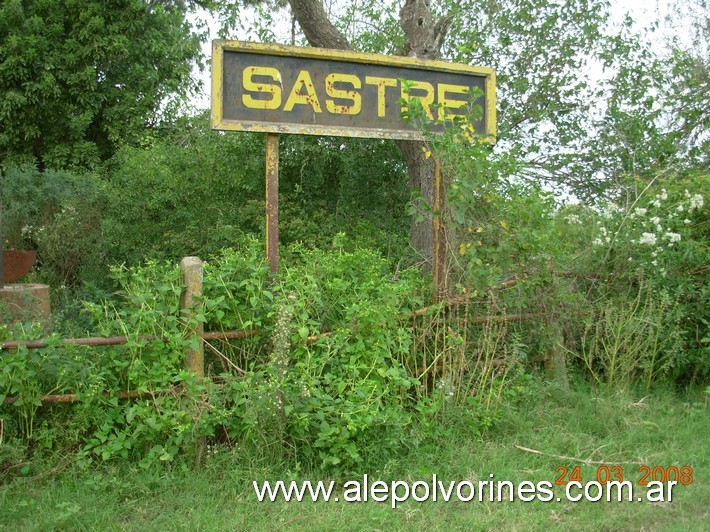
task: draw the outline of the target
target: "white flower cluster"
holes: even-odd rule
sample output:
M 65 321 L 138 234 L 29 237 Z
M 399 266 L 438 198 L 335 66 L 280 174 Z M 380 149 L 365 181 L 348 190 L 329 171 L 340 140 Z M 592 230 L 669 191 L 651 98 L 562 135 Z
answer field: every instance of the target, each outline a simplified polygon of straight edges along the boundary
M 20 236 L 23 241 L 30 241 L 34 239 L 39 236 L 41 236 L 45 229 L 45 226 L 37 227 L 27 224 L 21 227 L 20 232 Z M 5 238 L 5 245 L 8 246 L 10 245 L 10 240 Z
M 657 238 L 655 233 L 652 233 L 644 232 L 638 242 L 640 245 L 644 245 L 655 246 L 657 242 Z
M 663 229 L 661 224 L 661 220 L 659 216 L 653 216 L 648 220 L 651 224 L 655 226 L 656 231 L 660 233 Z M 645 221 L 644 220 L 643 224 L 645 227 L 647 225 Z
M 664 201 L 668 198 L 666 189 L 662 189 L 660 193 L 655 196 L 655 199 L 650 204 L 656 207 L 660 207 L 663 201 Z
M 681 239 L 681 235 L 678 233 L 672 232 L 668 231 L 670 232 L 666 232 L 663 238 L 669 241 L 668 243 L 668 247 L 673 247 L 674 243 L 679 242 Z
M 311 397 L 311 393 L 309 388 L 305 383 L 301 382 L 301 396 L 305 398 L 307 398 Z
M 690 199 L 689 213 L 690 212 L 694 210 L 699 210 L 703 207 L 704 203 L 704 199 L 702 195 L 698 194 L 694 194 Z
M 218 449 L 217 446 L 213 446 L 208 444 L 206 447 L 206 452 L 207 456 L 213 456 L 217 454 L 218 453 Z
M 601 246 L 605 244 L 609 244 L 612 239 L 606 227 L 600 225 L 599 230 L 599 236 L 597 236 L 593 242 L 593 246 Z
M 255 393 L 251 396 L 253 408 L 261 408 L 266 409 L 272 418 L 276 418 L 278 413 L 283 410 L 283 402 L 281 396 L 278 392 L 278 388 L 274 382 L 269 382 L 261 392 L 261 390 Z
M 642 257 L 648 257 L 648 265 L 653 267 L 655 272 L 664 278 L 667 273 L 665 266 L 671 258 L 669 249 L 683 240 L 683 228 L 692 224 L 692 213 L 703 208 L 705 199 L 702 194 L 692 194 L 686 189 L 684 198 L 677 202 L 677 198 L 670 198 L 671 204 L 669 204 L 669 193 L 665 188 L 636 207 L 626 210 L 613 203 L 607 204 L 601 211 L 597 221 L 598 231 L 595 238 L 591 243 L 595 246 L 604 246 L 616 242 L 623 246 L 623 242 L 638 246 L 639 256 L 629 256 L 627 262 L 641 266 L 645 261 Z
M 666 232 L 666 237 L 672 242 L 679 242 L 681 239 L 681 235 L 678 233 L 670 232 Z
M 641 205 L 627 211 L 613 203 L 609 203 L 602 210 L 598 222 L 598 233 L 592 243 L 595 246 L 605 246 L 616 240 L 623 243 L 624 241 L 650 249 L 652 260 L 650 264 L 657 268 L 660 275 L 665 275 L 665 270 L 661 265 L 664 249 L 672 248 L 683 239 L 681 229 L 693 223 L 690 214 L 694 211 L 702 209 L 704 205 L 704 198 L 702 194 L 692 194 L 686 189 L 684 199 L 674 206 L 668 205 L 669 195 L 667 189 L 661 189 L 661 191 Z M 603 219 L 612 220 L 617 226 L 602 222 Z M 635 257 L 628 257 L 628 262 L 634 262 Z

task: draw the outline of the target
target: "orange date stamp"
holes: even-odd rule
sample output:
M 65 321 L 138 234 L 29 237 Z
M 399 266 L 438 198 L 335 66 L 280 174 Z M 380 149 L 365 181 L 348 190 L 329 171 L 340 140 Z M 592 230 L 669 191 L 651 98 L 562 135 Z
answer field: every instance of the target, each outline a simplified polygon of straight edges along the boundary
M 687 465 L 679 467 L 675 466 L 653 466 L 641 465 L 633 473 L 639 477 L 635 482 L 639 485 L 645 486 L 652 482 L 659 482 L 664 483 L 673 482 L 683 485 L 691 485 L 694 480 L 692 467 Z M 601 464 L 596 471 L 596 478 L 591 479 L 603 485 L 613 481 L 620 482 L 626 481 L 624 468 L 618 465 L 609 466 Z M 555 481 L 555 485 L 565 485 L 571 482 L 582 483 L 582 476 L 581 467 L 577 466 L 571 469 L 562 465 L 555 468 L 555 472 L 559 474 Z

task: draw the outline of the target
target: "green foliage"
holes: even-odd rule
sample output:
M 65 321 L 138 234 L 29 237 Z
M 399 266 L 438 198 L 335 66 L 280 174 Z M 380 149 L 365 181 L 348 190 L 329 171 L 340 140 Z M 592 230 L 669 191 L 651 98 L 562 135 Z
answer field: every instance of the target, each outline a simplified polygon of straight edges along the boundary
M 641 287 L 633 297 L 623 298 L 599 305 L 599 309 L 592 313 L 587 320 L 585 329 L 580 341 L 580 357 L 588 374 L 598 384 L 603 385 L 610 389 L 631 385 L 636 380 L 645 380 L 648 388 L 656 379 L 667 371 L 677 346 L 678 335 L 676 331 L 663 332 L 663 328 L 667 321 L 664 316 L 669 306 L 666 294 L 657 295 Z
M 440 3 L 456 15 L 446 54 L 460 61 L 495 65 L 499 70 L 500 121 L 497 146 L 459 119 L 447 123 L 444 135 L 430 136 L 423 109 L 413 100 L 406 112 L 427 134 L 423 157 L 437 156 L 449 183 L 444 210 L 436 212 L 416 190 L 408 214 L 439 216 L 447 225 L 449 304 L 431 305 L 430 280 L 408 267 L 405 169 L 392 141 L 284 136 L 281 140 L 281 272 L 274 277 L 263 260 L 263 140 L 260 135 L 212 133 L 204 116 L 177 120 L 172 128 L 146 134 L 142 127 L 165 98 L 164 88 L 178 89 L 197 38 L 187 36 L 182 1 L 152 8 L 128 2 L 136 18 L 96 14 L 100 2 L 64 2 L 66 29 L 53 22 L 62 10 L 45 2 L 6 2 L 0 10 L 1 53 L 0 82 L 22 83 L 0 107 L 10 127 L 0 135 L 0 152 L 54 166 L 96 166 L 99 160 L 114 155 L 91 174 L 8 165 L 3 187 L 4 229 L 10 246 L 38 249 L 41 267 L 33 276 L 56 285 L 60 331 L 127 336 L 126 345 L 96 349 L 62 345 L 55 334 L 45 349 L 3 352 L 0 395 L 19 399 L 0 407 L 15 461 L 24 443 L 38 454 L 72 446 L 84 463 L 134 461 L 149 469 L 192 451 L 202 436 L 212 445 L 228 444 L 265 463 L 273 461 L 338 474 L 364 470 L 384 454 L 417 451 L 459 429 L 479 437 L 507 422 L 510 411 L 533 396 L 535 363 L 565 349 L 579 374 L 610 389 L 641 384 L 648 389 L 670 379 L 682 384 L 708 381 L 708 178 L 704 170 L 703 106 L 690 96 L 704 81 L 696 55 L 678 49 L 672 58 L 658 59 L 630 35 L 609 36 L 601 29 L 608 19 L 603 1 L 575 4 L 510 2 Z M 181 281 L 174 263 L 185 254 L 208 259 L 198 313 L 189 321 L 180 312 Z M 211 331 L 242 329 L 244 339 L 205 342 L 208 379 L 198 380 L 184 370 L 183 356 L 199 339 L 186 333 L 199 322 Z M 343 22 L 358 47 L 395 52 L 402 39 L 373 28 L 358 33 L 358 14 L 353 6 Z M 597 93 L 577 71 L 594 56 L 610 68 L 608 106 L 591 116 Z M 563 205 L 535 179 L 585 183 L 576 190 L 593 205 Z M 77 392 L 77 404 L 48 413 L 37 409 L 44 394 Z M 27 339 L 43 334 L 37 326 L 0 327 L 0 339 Z M 372 3 L 360 14 L 395 32 L 397 21 Z M 149 42 L 136 49 L 124 39 L 139 30 Z M 73 116 L 37 133 L 48 116 Z M 74 287 L 92 300 L 73 301 Z M 172 24 L 167 41 L 155 32 Z M 156 54 L 171 57 L 152 69 Z M 272 38 L 270 23 L 257 30 Z M 136 88 L 129 83 L 151 70 Z M 601 191 L 618 204 L 600 202 Z M 674 99 L 666 87 L 679 87 Z M 45 39 L 59 44 L 49 51 Z
M 449 222 L 448 244 L 451 251 L 448 280 L 475 301 L 481 292 L 508 279 L 515 279 L 517 292 L 500 295 L 499 307 L 504 312 L 512 307 L 527 313 L 536 312 L 560 322 L 568 337 L 569 351 L 579 354 L 585 372 L 598 383 L 614 386 L 641 379 L 647 387 L 670 376 L 678 382 L 704 382 L 708 376 L 707 355 L 707 221 L 704 207 L 708 177 L 702 174 L 689 175 L 683 179 L 657 178 L 648 183 L 639 177 L 623 188 L 623 208 L 612 202 L 596 210 L 579 205 L 560 208 L 549 194 L 518 179 L 508 178 L 516 162 L 503 154 L 490 154 L 485 139 L 475 138 L 469 125 L 452 123 L 443 136 L 430 138 L 425 156 L 431 151 L 439 157 L 451 180 L 443 219 Z M 550 341 L 531 331 L 531 339 L 540 338 L 543 353 Z
M 155 457 L 162 460 L 172 458 L 188 437 L 185 433 L 191 410 L 184 401 L 193 396 L 188 392 L 184 400 L 172 392 L 172 387 L 181 384 L 190 389 L 192 378 L 183 368 L 183 353 L 194 340 L 184 335 L 185 328 L 194 324 L 181 319 L 178 302 L 181 289 L 178 270 L 151 263 L 129 274 L 126 270 L 114 270 L 116 282 L 123 287 L 122 298 L 127 303 L 125 307 L 109 304 L 92 307 L 100 333 L 107 336 L 125 335 L 129 338 L 126 345 L 99 349 L 63 345 L 57 336 L 50 337 L 48 348 L 33 351 L 23 347 L 3 354 L 2 362 L 5 369 L 0 385 L 2 396 L 16 396 L 20 399 L 9 407 L 17 412 L 21 421 L 21 434 L 28 439 L 33 439 L 36 411 L 43 396 L 55 393 L 76 393 L 79 401 L 71 417 L 83 435 L 80 439 L 82 454 L 88 457 L 95 454 L 104 459 L 134 456 L 149 462 Z M 123 391 L 147 398 L 125 408 L 119 402 L 118 391 Z M 13 335 L 15 339 L 31 338 L 38 335 L 37 330 Z M 145 335 L 155 338 L 149 341 Z M 52 438 L 46 444 L 53 445 Z
M 133 264 L 145 258 L 176 261 L 186 255 L 210 256 L 240 241 L 247 235 L 264 235 L 264 144 L 262 135 L 234 133 L 226 135 L 208 130 L 206 116 L 186 121 L 185 128 L 177 128 L 145 148 L 123 148 L 108 165 L 108 186 L 112 200 L 107 206 L 102 225 L 103 245 L 110 259 Z M 346 138 L 337 142 L 308 137 L 286 136 L 281 142 L 280 189 L 280 239 L 283 244 L 301 242 L 310 247 L 330 245 L 335 235 L 343 232 L 397 260 L 406 248 L 405 189 L 400 187 L 405 171 L 398 158 L 393 158 L 393 143 Z M 363 157 L 371 162 L 366 168 Z
M 392 452 L 412 445 L 410 430 L 444 407 L 439 400 L 417 390 L 421 373 L 411 371 L 417 364 L 411 313 L 423 304 L 424 281 L 416 270 L 391 271 L 389 262 L 371 250 L 345 251 L 346 238 L 341 234 L 334 250 L 309 250 L 298 244 L 289 249 L 290 261 L 272 285 L 259 241 L 253 240 L 210 261 L 206 270 L 201 310 L 186 324 L 178 303 L 181 290 L 178 269 L 153 261 L 139 267 L 114 269 L 112 274 L 121 291 L 103 304 L 86 304 L 100 336 L 127 335 L 126 345 L 100 348 L 71 348 L 69 355 L 54 336 L 48 349 L 17 351 L 3 357 L 2 395 L 19 395 L 23 400 L 3 407 L 18 414 L 24 439 L 42 439 L 51 447 L 57 439 L 37 427 L 37 409 L 41 397 L 51 392 L 77 392 L 79 401 L 67 414 L 79 431 L 78 445 L 85 460 L 132 459 L 146 466 L 171 459 L 202 435 L 225 439 L 255 452 L 285 457 L 333 471 L 354 471 L 388 448 Z M 211 330 L 256 329 L 259 333 L 235 346 L 217 342 L 207 344 L 209 381 L 198 382 L 183 369 L 184 353 L 197 339 L 184 333 L 201 320 Z M 462 367 L 457 375 L 479 389 L 476 396 L 488 406 L 474 409 L 469 417 L 473 423 L 482 418 L 479 430 L 493 422 L 504 390 L 508 388 L 504 374 L 492 375 L 490 363 L 500 352 L 494 348 L 480 361 L 487 369 L 482 380 Z M 137 398 L 124 403 L 117 392 L 133 393 Z
M 146 258 L 177 261 L 183 256 L 191 255 L 208 256 L 240 239 L 245 232 L 258 230 L 262 217 L 249 202 L 263 196 L 261 152 L 264 142 L 253 135 L 223 135 L 207 132 L 201 123 L 195 127 L 189 123 L 185 133 L 157 141 L 147 148 L 123 148 L 110 163 L 108 185 L 112 200 L 106 209 L 103 222 L 104 246 L 111 259 L 134 264 Z
M 710 125 L 709 98 L 708 86 L 710 82 L 710 51 L 708 43 L 710 39 L 710 26 L 707 22 L 710 14 L 710 7 L 705 0 L 694 0 L 681 2 L 677 0 L 671 3 L 670 13 L 666 20 L 668 27 L 669 58 L 667 62 L 669 71 L 669 82 L 665 88 L 664 93 L 669 102 L 671 111 L 667 116 L 673 123 L 673 129 L 679 132 L 680 141 L 684 146 L 691 160 L 700 162 L 703 169 L 707 169 L 710 138 L 706 134 Z
M 6 161 L 37 161 L 41 167 L 91 167 L 111 156 L 121 142 L 134 142 L 145 136 L 145 128 L 159 122 L 159 111 L 170 109 L 170 99 L 188 94 L 194 86 L 190 78 L 192 63 L 199 55 L 200 36 L 193 33 L 186 19 L 186 5 L 182 2 L 172 2 L 154 7 L 141 0 L 123 0 L 117 3 L 100 0 L 9 0 L 0 7 L 0 116 L 4 127 L 0 135 L 0 157 Z
M 146 259 L 177 261 L 186 254 L 207 257 L 219 254 L 222 248 L 236 245 L 249 235 L 264 235 L 263 200 L 264 192 L 263 137 L 252 134 L 222 134 L 208 130 L 206 116 L 184 120 L 179 128 L 171 129 L 142 148 L 123 146 L 102 170 L 91 173 L 56 170 L 39 171 L 32 166 L 8 166 L 3 178 L 4 232 L 6 247 L 38 250 L 40 270 L 39 277 L 53 286 L 90 284 L 109 290 L 108 264 L 138 264 Z M 381 252 L 393 261 L 400 260 L 407 250 L 406 189 L 402 184 L 404 169 L 399 159 L 393 157 L 393 143 L 349 138 L 337 143 L 312 138 L 286 137 L 282 142 L 280 237 L 283 244 L 301 242 L 309 247 L 330 245 L 337 234 L 344 233 L 352 238 L 344 240 L 352 251 L 352 241 Z M 372 162 L 365 168 L 363 154 Z
M 311 502 L 307 495 L 303 502 L 259 502 L 253 494 L 253 481 L 335 481 L 337 487 L 349 480 L 362 481 L 362 475 L 328 475 L 319 469 L 285 460 L 258 459 L 241 447 L 209 446 L 202 469 L 194 470 L 185 459 L 170 467 L 144 469 L 128 462 L 81 469 L 55 455 L 33 464 L 30 479 L 19 475 L 19 467 L 1 471 L 0 527 L 27 529 L 112 529 L 118 523 L 128 529 L 245 529 L 254 530 L 308 526 L 316 530 L 369 529 L 375 521 L 380 529 L 430 529 L 445 524 L 447 529 L 494 529 L 504 522 L 509 529 L 550 529 L 551 502 L 458 504 L 441 500 L 422 503 L 412 500 L 401 503 L 394 512 L 387 503 L 354 504 Z M 623 465 L 624 479 L 636 483 L 642 475 L 637 465 L 623 463 L 642 460 L 648 465 L 661 464 L 691 465 L 696 479 L 690 486 L 674 486 L 671 510 L 655 504 L 604 504 L 581 501 L 574 504 L 574 511 L 553 513 L 555 526 L 591 529 L 602 521 L 615 529 L 656 527 L 664 529 L 704 530 L 710 488 L 701 475 L 708 465 L 707 444 L 702 436 L 708 424 L 708 396 L 701 393 L 668 393 L 667 389 L 649 394 L 623 390 L 597 391 L 579 382 L 568 392 L 532 381 L 530 395 L 501 425 L 481 438 L 472 435 L 469 426 L 461 420 L 444 435 L 430 433 L 427 442 L 408 454 L 381 453 L 367 466 L 368 482 L 401 480 L 430 482 L 434 473 L 443 483 L 468 479 L 474 482 L 491 478 L 516 482 L 554 482 L 559 474 L 559 455 Z M 569 472 L 579 464 L 583 481 L 595 480 L 600 465 L 564 462 Z M 13 465 L 23 462 L 13 458 L 12 441 L 0 442 L 0 460 L 6 459 Z M 525 453 L 519 446 L 537 450 L 545 454 Z M 554 494 L 564 498 L 563 485 Z M 343 496 L 336 486 L 332 496 Z
M 206 277 L 207 316 L 219 317 L 220 326 L 263 327 L 271 342 L 268 356 L 260 352 L 258 341 L 250 345 L 257 352 L 246 360 L 246 385 L 229 388 L 243 394 L 231 399 L 242 413 L 224 424 L 230 438 L 246 437 L 246 444 L 272 440 L 293 449 L 298 459 L 336 469 L 352 468 L 377 449 L 396 447 L 403 444 L 410 419 L 405 407 L 408 390 L 414 383 L 404 367 L 411 342 L 406 324 L 392 327 L 415 303 L 410 294 L 415 293 L 417 282 L 412 272 L 401 272 L 398 279 L 393 280 L 386 261 L 370 251 L 338 252 L 309 251 L 298 245 L 289 251 L 294 263 L 286 267 L 273 289 L 265 287 L 266 271 L 262 261 L 254 265 L 254 241 L 249 261 L 244 263 L 244 254 L 224 253 L 219 266 Z M 308 339 L 324 330 L 329 332 L 314 341 Z
M 101 334 L 106 336 L 127 335 L 128 341 L 125 345 L 97 350 L 96 367 L 89 382 L 83 381 L 77 389 L 82 395 L 77 414 L 85 419 L 90 436 L 84 444 L 83 451 L 105 459 L 134 456 L 146 466 L 155 460 L 171 460 L 184 445 L 199 436 L 199 424 L 194 424 L 201 387 L 183 367 L 185 352 L 197 339 L 184 333 L 205 318 L 199 314 L 187 321 L 180 313 L 179 298 L 182 290 L 179 268 L 155 263 L 148 263 L 132 271 L 114 268 L 113 275 L 122 289 L 119 295 L 123 304 L 92 305 L 90 309 L 94 314 Z M 120 403 L 115 393 L 120 390 L 133 392 L 142 398 L 126 406 Z M 184 398 L 177 395 L 174 386 L 185 387 Z
M 294 365 L 285 374 L 284 410 L 289 416 L 292 442 L 302 448 L 307 458 L 316 459 L 325 465 L 348 468 L 362 461 L 367 454 L 388 448 L 395 449 L 405 443 L 410 419 L 403 400 L 414 383 L 404 367 L 411 343 L 407 324 L 399 322 L 412 306 L 411 294 L 416 293 L 414 272 L 402 273 L 396 281 L 392 281 L 386 262 L 371 252 L 357 251 L 352 253 L 326 254 L 319 252 L 302 253 L 303 267 L 290 269 L 283 276 L 283 290 L 290 288 L 293 294 L 293 317 L 290 359 Z M 318 322 L 334 333 L 309 345 L 304 343 L 308 336 L 315 333 Z
M 8 167 L 2 178 L 3 222 L 4 247 L 10 249 L 28 249 L 37 251 L 45 280 L 56 286 L 68 284 L 75 285 L 82 280 L 91 280 L 104 272 L 101 264 L 103 257 L 100 233 L 101 216 L 108 199 L 105 185 L 92 174 L 53 170 L 40 172 L 30 164 L 19 167 Z
M 708 175 L 699 174 L 682 179 L 659 179 L 637 192 L 633 182 L 629 188 L 627 204 L 622 207 L 614 203 L 607 204 L 595 224 L 593 244 L 596 251 L 596 268 L 613 276 L 613 282 L 599 288 L 606 295 L 617 293 L 623 295 L 625 291 L 640 291 L 640 287 L 647 287 L 654 292 L 654 299 L 665 308 L 660 320 L 661 328 L 660 341 L 669 356 L 667 369 L 674 378 L 683 382 L 692 381 L 703 382 L 709 375 L 708 357 L 709 341 L 707 308 L 710 304 L 708 297 L 707 266 L 710 253 L 708 249 L 708 218 L 705 203 L 710 192 Z M 681 348 L 672 349 L 677 339 Z
M 23 398 L 2 411 L 16 414 L 19 434 L 48 448 L 58 445 L 55 430 L 37 410 L 40 397 L 51 392 L 77 392 L 79 401 L 66 415 L 78 432 L 77 443 L 84 460 L 134 460 L 145 466 L 174 460 L 178 453 L 189 451 L 199 436 L 228 442 L 265 459 L 287 460 L 342 473 L 360 470 L 377 454 L 418 448 L 430 432 L 445 435 L 452 421 L 465 419 L 470 430 L 479 435 L 505 420 L 506 406 L 524 400 L 530 392 L 529 360 L 549 347 L 541 326 L 507 325 L 506 312 L 545 312 L 549 319 L 575 325 L 574 309 L 585 308 L 575 288 L 551 277 L 550 262 L 574 264 L 568 255 L 582 241 L 601 240 L 584 264 L 595 264 L 599 276 L 614 271 L 618 282 L 586 293 L 596 298 L 585 333 L 577 329 L 581 366 L 594 380 L 614 386 L 640 379 L 648 386 L 667 376 L 703 380 L 706 369 L 690 338 L 689 318 L 701 335 L 704 315 L 690 317 L 690 304 L 705 305 L 688 269 L 704 256 L 703 196 L 676 186 L 640 198 L 649 211 L 608 209 L 603 212 L 570 208 L 556 214 L 546 196 L 512 184 L 505 188 L 453 175 L 463 185 L 451 190 L 452 221 L 462 211 L 457 259 L 463 272 L 458 289 L 471 300 L 463 307 L 442 313 L 436 305 L 412 322 L 412 312 L 425 305 L 428 281 L 415 270 L 392 270 L 391 263 L 376 252 L 358 247 L 344 235 L 336 235 L 331 249 L 318 251 L 297 243 L 287 248 L 281 273 L 272 283 L 257 238 L 213 257 L 206 267 L 202 305 L 191 324 L 179 312 L 180 278 L 176 267 L 150 261 L 139 267 L 113 269 L 114 282 L 122 289 L 110 302 L 88 305 L 97 334 L 128 336 L 125 347 L 61 349 L 56 336 L 44 351 L 23 350 L 3 356 L 2 393 Z M 691 234 L 665 239 L 665 248 L 646 258 L 668 260 L 654 274 L 631 268 L 623 250 L 641 257 L 644 222 L 640 217 L 665 206 L 668 232 L 683 209 L 680 223 Z M 199 320 L 210 330 L 258 330 L 237 344 L 213 341 L 207 344 L 209 380 L 198 382 L 183 369 L 183 353 L 197 341 L 184 333 Z M 477 142 L 465 144 L 459 132 L 449 147 L 476 169 L 485 163 L 465 150 L 482 147 Z M 511 276 L 519 277 L 515 293 L 482 293 Z M 655 281 L 668 282 L 677 277 L 680 289 L 661 294 Z M 123 403 L 117 391 L 133 392 L 140 397 Z M 592 221 L 581 233 L 577 223 L 583 216 Z M 673 255 L 683 243 L 686 264 Z M 624 302 L 620 296 L 624 283 L 632 297 Z M 607 242 L 606 237 L 615 220 L 621 222 Z M 685 293 L 690 299 L 672 298 Z

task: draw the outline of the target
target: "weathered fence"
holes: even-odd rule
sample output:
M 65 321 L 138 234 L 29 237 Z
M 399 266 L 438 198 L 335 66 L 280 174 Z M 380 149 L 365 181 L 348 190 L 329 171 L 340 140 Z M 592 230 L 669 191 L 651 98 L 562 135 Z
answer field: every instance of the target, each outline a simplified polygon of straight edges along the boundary
M 196 348 L 188 348 L 185 354 L 185 366 L 199 377 L 205 377 L 204 350 L 206 344 L 218 356 L 224 356 L 208 342 L 212 340 L 219 340 L 223 341 L 244 339 L 261 335 L 263 331 L 254 329 L 219 331 L 204 331 L 202 321 L 191 329 L 186 330 L 186 336 L 196 335 L 200 339 Z M 203 263 L 198 257 L 185 257 L 180 263 L 184 286 L 180 299 L 181 314 L 188 324 L 196 311 L 196 304 L 202 294 L 203 272 Z M 141 335 L 136 337 L 123 336 L 101 337 L 69 338 L 61 340 L 60 344 L 98 347 L 123 345 L 135 340 L 152 341 L 167 341 L 167 338 L 153 335 Z M 541 313 L 520 313 L 502 315 L 467 317 L 467 323 L 474 324 L 502 321 L 517 321 L 543 319 L 547 316 Z M 451 298 L 413 312 L 407 317 L 412 320 L 465 303 L 471 298 L 467 295 Z M 44 339 L 36 340 L 4 341 L 0 342 L 0 357 L 3 351 L 15 350 L 21 347 L 28 349 L 41 349 L 49 346 L 50 342 Z M 560 380 L 560 367 L 564 365 L 564 355 L 561 361 L 558 353 L 551 353 L 550 360 L 545 360 L 545 366 L 550 377 Z M 79 401 L 77 393 L 47 395 L 41 398 L 42 404 L 63 403 L 70 403 Z M 324 337 L 330 336 L 333 332 L 325 330 L 304 339 L 304 344 L 309 345 Z M 120 399 L 130 399 L 141 398 L 146 393 L 118 391 L 115 395 Z M 517 277 L 502 282 L 493 289 L 502 290 L 515 286 L 518 282 Z M 4 402 L 10 404 L 17 402 L 19 397 L 6 397 Z M 157 392 L 159 394 L 175 393 L 180 390 L 176 388 Z M 151 392 L 152 397 L 156 392 Z

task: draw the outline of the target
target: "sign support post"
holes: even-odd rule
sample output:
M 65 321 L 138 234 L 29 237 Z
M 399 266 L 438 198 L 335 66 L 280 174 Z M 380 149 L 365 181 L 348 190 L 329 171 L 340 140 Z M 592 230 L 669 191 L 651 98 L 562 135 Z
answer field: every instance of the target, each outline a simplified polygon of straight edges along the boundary
M 447 285 L 446 250 L 446 224 L 443 218 L 445 201 L 445 192 L 441 164 L 437 158 L 434 163 L 433 206 L 433 215 L 432 219 L 433 229 L 433 248 L 432 250 L 433 276 L 435 295 L 438 302 L 445 297 Z
M 279 135 L 276 133 L 266 133 L 266 154 L 265 159 L 266 177 L 266 255 L 270 270 L 273 275 L 277 273 L 279 265 L 279 251 L 278 247 L 279 239 L 279 228 L 278 224 L 279 216 L 278 195 L 279 197 Z
M 3 226 L 2 221 L 3 214 L 2 207 L 2 200 L 3 180 L 2 169 L 0 169 L 0 289 L 4 288 L 4 266 L 3 268 L 4 248 Z

